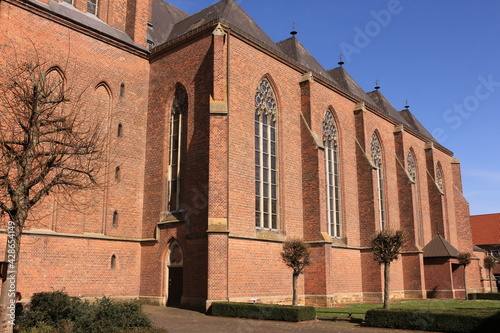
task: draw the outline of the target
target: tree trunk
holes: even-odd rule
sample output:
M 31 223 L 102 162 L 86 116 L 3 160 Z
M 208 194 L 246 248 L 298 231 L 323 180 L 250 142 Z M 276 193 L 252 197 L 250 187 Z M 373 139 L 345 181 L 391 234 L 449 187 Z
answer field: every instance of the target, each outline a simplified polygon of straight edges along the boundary
M 298 305 L 298 301 L 297 288 L 299 274 L 293 273 L 293 295 L 292 304 L 293 306 L 297 306 Z
M 383 301 L 384 303 L 383 308 L 385 309 L 389 309 L 389 302 L 390 282 L 390 263 L 384 263 L 384 290 Z
M 465 296 L 465 300 L 469 299 L 468 298 L 467 293 L 468 295 L 467 286 L 466 271 L 466 266 L 464 266 L 464 282 Z
M 0 304 L 1 312 L 1 333 L 12 333 L 15 317 L 15 304 L 16 300 L 15 296 L 17 287 L 18 274 L 18 265 L 21 242 L 21 231 L 18 223 L 10 221 L 7 228 L 7 238 L 4 261 L 9 262 L 7 277 L 1 288 Z
M 488 276 L 490 284 L 490 293 L 493 293 L 492 286 L 491 271 L 491 269 L 488 269 Z

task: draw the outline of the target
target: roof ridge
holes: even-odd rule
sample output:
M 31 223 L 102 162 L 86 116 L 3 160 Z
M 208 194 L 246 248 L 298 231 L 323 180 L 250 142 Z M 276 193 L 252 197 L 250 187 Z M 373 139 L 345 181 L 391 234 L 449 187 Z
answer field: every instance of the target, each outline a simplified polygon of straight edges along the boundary
M 220 0 L 220 4 L 221 3 L 225 2 L 226 3 L 221 5 L 223 5 L 223 7 L 221 11 L 220 17 L 224 17 L 224 15 L 227 11 L 230 4 L 230 2 L 235 3 L 234 0 Z

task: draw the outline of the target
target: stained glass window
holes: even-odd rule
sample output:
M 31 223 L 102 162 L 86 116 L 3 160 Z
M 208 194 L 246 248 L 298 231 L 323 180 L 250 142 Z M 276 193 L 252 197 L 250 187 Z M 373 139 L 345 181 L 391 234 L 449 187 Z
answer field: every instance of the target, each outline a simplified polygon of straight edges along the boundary
M 414 157 L 412 152 L 410 151 L 409 151 L 407 159 L 408 159 L 408 172 L 414 182 L 416 181 L 416 169 Z
M 267 79 L 263 79 L 256 90 L 255 99 L 255 184 L 255 222 L 256 228 L 275 230 L 278 228 L 278 208 L 277 185 L 277 162 L 276 129 L 276 121 L 277 105 L 275 95 L 271 86 Z
M 323 141 L 325 149 L 325 160 L 326 182 L 327 223 L 329 235 L 338 239 L 341 235 L 340 214 L 340 191 L 339 168 L 338 139 L 337 129 L 333 115 L 331 111 L 327 110 L 323 124 Z
M 436 183 L 439 189 L 443 192 L 443 182 L 441 169 L 439 165 L 436 168 Z
M 415 227 L 416 231 L 417 239 L 417 244 L 422 245 L 423 236 L 421 211 L 420 207 L 419 188 L 415 158 L 412 150 L 409 150 L 407 158 L 407 167 L 408 173 L 413 181 L 412 190 L 412 201 L 414 208 Z
M 382 230 L 385 228 L 386 224 L 385 200 L 384 183 L 383 165 L 382 160 L 381 146 L 377 135 L 375 133 L 372 135 L 371 152 L 371 156 L 374 163 L 377 168 L 376 171 L 377 178 L 378 198 L 378 204 L 380 220 L 380 226 Z

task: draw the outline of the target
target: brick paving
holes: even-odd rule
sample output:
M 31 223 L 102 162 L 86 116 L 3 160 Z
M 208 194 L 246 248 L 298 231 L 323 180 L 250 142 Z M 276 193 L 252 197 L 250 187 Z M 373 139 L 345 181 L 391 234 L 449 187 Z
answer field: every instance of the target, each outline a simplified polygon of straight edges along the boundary
M 245 333 L 249 332 L 272 333 L 290 332 L 339 333 L 382 333 L 386 332 L 415 333 L 419 331 L 396 330 L 361 327 L 357 324 L 343 321 L 313 321 L 297 323 L 231 318 L 207 316 L 199 312 L 175 308 L 146 305 L 142 307 L 155 326 L 166 328 L 169 333 L 190 333 L 194 332 L 217 333 Z

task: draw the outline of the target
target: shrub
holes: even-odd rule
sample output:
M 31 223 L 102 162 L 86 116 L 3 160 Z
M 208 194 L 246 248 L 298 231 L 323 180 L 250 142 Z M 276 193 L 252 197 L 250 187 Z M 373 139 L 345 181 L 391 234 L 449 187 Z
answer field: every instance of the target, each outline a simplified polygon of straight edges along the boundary
M 366 316 L 366 322 L 367 326 L 401 329 L 420 330 L 442 332 L 457 333 L 496 332 L 500 323 L 500 318 L 495 310 L 469 310 L 465 311 L 461 310 L 437 311 L 423 310 L 393 309 L 395 310 L 375 309 L 367 311 Z
M 51 327 L 55 327 L 63 320 L 74 320 L 75 312 L 75 308 L 81 307 L 81 300 L 77 298 L 68 296 L 67 294 L 62 291 L 56 291 L 52 292 L 45 292 L 37 293 L 32 296 L 28 312 L 20 318 L 19 324 L 23 327 L 35 327 L 39 324 L 44 323 L 44 325 Z
M 500 293 L 470 293 L 472 294 L 468 294 L 468 299 L 471 300 L 481 299 L 484 300 L 500 300 Z
M 214 316 L 219 316 L 245 318 L 254 319 L 273 320 L 297 322 L 301 321 L 312 320 L 316 318 L 315 308 L 308 306 L 290 306 L 276 305 L 254 304 L 231 302 L 213 302 L 208 313 Z
M 33 295 L 30 305 L 30 309 L 25 315 L 21 317 L 19 323 L 24 332 L 31 333 L 93 333 L 136 332 L 149 332 L 142 330 L 131 330 L 135 328 L 150 328 L 151 324 L 150 320 L 142 311 L 140 302 L 118 302 L 105 297 L 100 299 L 96 299 L 95 303 L 91 303 L 87 301 L 82 301 L 78 298 L 70 297 L 65 293 L 61 291 L 47 293 L 40 293 Z
M 75 316 L 74 323 L 74 327 L 72 332 L 77 333 L 102 332 L 118 332 L 117 329 L 140 327 L 150 327 L 151 323 L 148 317 L 142 311 L 140 302 L 117 302 L 105 297 L 97 300 L 93 305 L 86 302 L 86 306 L 75 310 L 80 312 L 79 316 Z

